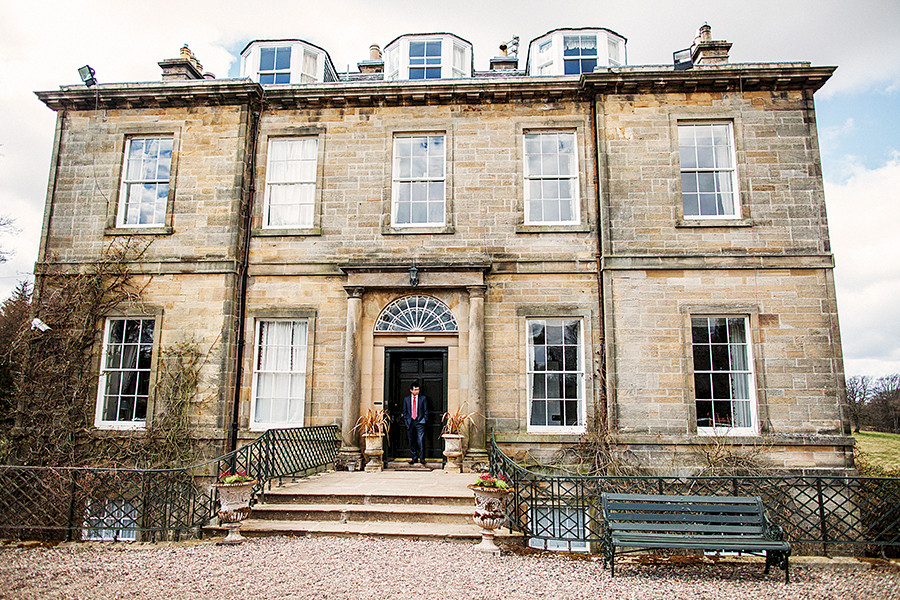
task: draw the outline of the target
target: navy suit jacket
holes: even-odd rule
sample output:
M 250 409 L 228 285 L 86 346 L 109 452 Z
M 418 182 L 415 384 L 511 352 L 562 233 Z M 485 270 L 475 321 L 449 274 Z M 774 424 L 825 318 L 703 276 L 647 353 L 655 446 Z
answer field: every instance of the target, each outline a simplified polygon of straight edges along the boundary
M 425 424 L 427 420 L 427 397 L 423 394 L 419 393 L 417 400 L 417 415 L 416 422 Z M 412 421 L 412 395 L 407 395 L 403 401 L 402 416 L 407 427 Z

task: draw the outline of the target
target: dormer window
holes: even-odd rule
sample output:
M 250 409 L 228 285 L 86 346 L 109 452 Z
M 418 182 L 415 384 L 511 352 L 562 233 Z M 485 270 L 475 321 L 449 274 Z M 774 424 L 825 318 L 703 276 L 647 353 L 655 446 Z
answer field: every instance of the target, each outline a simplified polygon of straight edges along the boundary
M 441 79 L 441 40 L 435 40 L 433 41 L 417 41 L 409 43 L 409 79 Z
M 597 65 L 597 37 L 595 33 L 590 35 L 580 35 L 564 36 L 564 70 L 565 74 L 578 74 L 592 72 Z
M 551 31 L 532 41 L 529 45 L 528 63 L 526 68 L 528 75 L 577 75 L 591 72 L 597 67 L 621 66 L 624 62 L 626 38 L 606 29 L 563 29 Z
M 472 77 L 472 47 L 470 43 L 452 34 L 411 34 L 398 37 L 387 45 L 384 52 L 385 68 L 385 80 L 419 80 L 465 78 Z
M 300 40 L 253 41 L 241 52 L 241 77 L 247 77 L 263 85 L 280 85 L 337 81 L 336 71 L 328 54 L 321 48 Z
M 286 47 L 272 47 L 260 49 L 260 56 L 258 76 L 260 84 L 290 84 L 291 47 Z

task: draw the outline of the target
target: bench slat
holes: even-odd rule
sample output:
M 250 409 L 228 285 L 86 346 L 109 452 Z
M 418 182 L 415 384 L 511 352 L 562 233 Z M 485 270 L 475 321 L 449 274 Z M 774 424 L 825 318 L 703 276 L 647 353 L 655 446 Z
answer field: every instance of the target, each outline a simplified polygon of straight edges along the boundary
M 757 497 L 753 496 L 714 496 L 692 495 L 661 495 L 631 494 L 605 493 L 605 497 L 610 501 L 619 501 L 666 502 L 695 502 L 699 503 L 722 502 L 734 504 L 746 504 L 755 505 Z
M 664 513 L 614 513 L 608 515 L 608 520 L 619 522 L 657 522 L 661 523 L 670 522 L 715 523 L 735 523 L 747 525 L 762 525 L 762 517 L 757 513 L 750 515 L 738 515 L 730 514 L 726 515 L 708 514 Z
M 625 524 L 613 523 L 609 523 L 608 527 L 612 532 L 620 531 L 665 532 L 696 532 L 700 533 L 709 532 L 709 533 L 718 532 L 749 535 L 753 534 L 758 535 L 762 535 L 762 527 L 756 526 L 720 525 L 715 526 L 678 523 L 661 524 L 647 523 L 631 523 Z
M 762 538 L 750 538 L 743 536 L 662 536 L 650 534 L 630 534 L 625 536 L 613 535 L 612 542 L 614 546 L 629 547 L 678 548 L 695 549 L 743 550 L 748 551 L 775 550 L 788 550 L 790 546 L 788 542 L 775 541 Z
M 723 503 L 689 503 L 675 502 L 671 503 L 629 502 L 608 502 L 603 505 L 604 509 L 611 512 L 624 510 L 631 511 L 667 511 L 690 512 L 712 512 L 756 514 L 759 513 L 755 506 L 729 504 Z

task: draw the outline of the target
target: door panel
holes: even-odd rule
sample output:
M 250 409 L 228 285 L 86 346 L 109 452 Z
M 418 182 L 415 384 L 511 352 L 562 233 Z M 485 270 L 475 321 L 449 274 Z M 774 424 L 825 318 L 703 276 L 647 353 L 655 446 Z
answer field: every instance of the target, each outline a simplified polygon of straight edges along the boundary
M 387 380 L 385 404 L 391 418 L 391 426 L 385 450 L 385 459 L 409 459 L 410 455 L 406 428 L 402 419 L 402 400 L 409 392 L 410 385 L 414 382 L 418 382 L 420 386 L 420 393 L 425 395 L 428 400 L 428 416 L 426 426 L 424 445 L 424 458 L 442 458 L 443 445 L 440 436 L 442 425 L 442 416 L 447 410 L 447 349 L 412 350 L 387 348 L 385 352 Z

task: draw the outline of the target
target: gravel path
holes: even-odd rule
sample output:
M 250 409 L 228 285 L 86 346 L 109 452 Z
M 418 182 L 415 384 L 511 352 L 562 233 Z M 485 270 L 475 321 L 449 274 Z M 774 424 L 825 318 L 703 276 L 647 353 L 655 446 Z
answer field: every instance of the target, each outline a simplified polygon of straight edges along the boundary
M 760 564 L 633 566 L 623 565 L 613 580 L 597 558 L 576 559 L 548 553 L 514 553 L 496 557 L 478 554 L 467 544 L 348 538 L 271 538 L 252 539 L 237 547 L 225 547 L 206 542 L 165 545 L 123 544 L 91 544 L 28 548 L 0 547 L 0 598 L 31 599 L 288 599 L 467 599 L 637 599 L 642 600 L 779 598 L 883 600 L 900 597 L 900 571 L 888 568 L 864 570 L 792 567 L 792 583 L 785 587 L 780 570 L 764 577 Z

